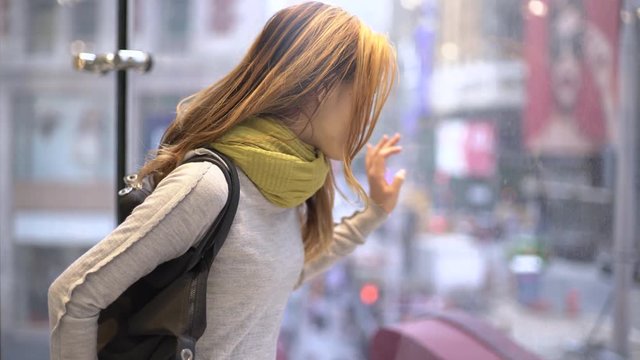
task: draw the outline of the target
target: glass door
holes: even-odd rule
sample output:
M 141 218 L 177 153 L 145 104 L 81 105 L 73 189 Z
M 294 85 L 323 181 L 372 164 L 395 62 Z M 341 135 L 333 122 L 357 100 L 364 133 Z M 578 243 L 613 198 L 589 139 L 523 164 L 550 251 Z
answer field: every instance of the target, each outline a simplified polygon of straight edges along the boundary
M 48 336 L 47 291 L 50 284 L 71 262 L 109 232 L 115 225 L 114 201 L 115 155 L 114 105 L 115 93 L 113 76 L 94 76 L 74 71 L 71 66 L 72 53 L 112 51 L 115 45 L 116 3 L 100 1 L 1 0 L 0 5 L 0 165 L 0 256 L 1 278 L 0 285 L 2 358 L 39 359 L 48 358 Z
M 239 60 L 270 14 L 269 1 L 229 0 L 206 1 L 198 0 L 139 0 L 130 3 L 130 48 L 140 49 L 153 54 L 153 70 L 148 73 L 129 72 L 128 116 L 129 120 L 128 170 L 137 169 L 143 162 L 149 150 L 156 148 L 163 132 L 175 115 L 176 106 L 179 100 L 209 85 L 229 71 Z

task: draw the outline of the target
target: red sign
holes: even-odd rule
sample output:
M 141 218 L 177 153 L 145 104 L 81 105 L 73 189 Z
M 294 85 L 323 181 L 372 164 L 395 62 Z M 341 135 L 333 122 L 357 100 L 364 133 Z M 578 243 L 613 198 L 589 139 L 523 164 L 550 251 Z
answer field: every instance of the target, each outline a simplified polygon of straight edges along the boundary
M 496 149 L 495 126 L 492 122 L 484 121 L 445 121 L 438 127 L 436 164 L 438 171 L 443 174 L 460 177 L 490 177 L 495 174 L 496 164 Z
M 466 141 L 464 142 L 467 162 L 467 169 L 468 175 L 475 177 L 490 177 L 494 175 L 496 166 L 495 153 L 495 135 L 494 124 L 487 122 L 473 122 L 468 124 Z

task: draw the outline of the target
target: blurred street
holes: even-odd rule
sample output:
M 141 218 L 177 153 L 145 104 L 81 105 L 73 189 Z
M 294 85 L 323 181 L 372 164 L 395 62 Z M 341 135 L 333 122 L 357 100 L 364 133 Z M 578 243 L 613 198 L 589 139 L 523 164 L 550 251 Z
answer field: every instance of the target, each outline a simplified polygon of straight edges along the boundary
M 596 262 L 583 262 L 555 257 L 550 259 L 540 279 L 539 299 L 535 304 L 523 305 L 517 301 L 515 278 L 508 268 L 506 244 L 498 242 L 486 243 L 474 242 L 487 269 L 487 281 L 476 288 L 459 288 L 446 294 L 432 294 L 428 296 L 416 296 L 411 306 L 412 310 L 406 317 L 419 320 L 421 311 L 431 308 L 462 308 L 483 319 L 510 337 L 519 344 L 545 359 L 553 360 L 570 359 L 588 359 L 579 353 L 588 343 L 594 346 L 611 343 L 611 302 L 606 303 L 612 292 L 611 275 L 603 273 Z M 372 307 L 353 300 L 358 296 L 347 290 L 341 295 L 318 297 L 314 295 L 320 283 L 326 285 L 331 282 L 329 274 L 323 281 L 317 281 L 294 294 L 289 308 L 296 313 L 290 315 L 300 320 L 282 324 L 285 333 L 296 334 L 295 338 L 290 338 L 289 359 L 337 360 L 348 359 L 366 359 L 371 333 L 367 334 L 365 325 L 368 321 L 371 327 L 375 327 L 377 322 L 396 321 L 406 304 L 387 300 L 384 304 L 384 314 L 380 314 Z M 631 315 L 632 329 L 630 339 L 634 353 L 632 359 L 640 358 L 640 312 L 632 311 Z M 469 274 L 469 268 L 461 267 L 458 275 L 447 273 L 443 279 L 432 278 L 427 281 L 434 283 L 443 282 Z M 640 309 L 640 284 L 636 284 L 630 296 L 631 309 Z M 454 240 L 439 249 L 443 252 L 459 250 L 460 245 Z M 382 239 L 372 238 L 365 248 L 377 248 Z M 362 254 L 356 253 L 354 257 L 372 255 L 364 248 Z M 399 269 L 378 269 L 382 272 L 393 273 Z M 388 253 L 398 253 L 398 249 L 387 248 Z M 451 259 L 453 266 L 457 265 L 457 259 Z M 444 237 L 449 239 L 454 235 L 449 234 Z M 424 242 L 434 241 L 425 237 Z M 601 311 L 605 315 L 599 319 Z M 445 256 L 440 261 L 447 261 Z M 385 243 L 393 247 L 393 243 Z
M 612 302 L 605 307 L 608 298 L 612 293 L 611 277 L 603 276 L 595 263 L 588 264 L 560 259 L 553 259 L 543 275 L 541 290 L 541 302 L 536 308 L 524 307 L 516 301 L 508 292 L 492 297 L 491 306 L 483 317 L 512 336 L 517 342 L 537 353 L 544 359 L 565 359 L 569 356 L 568 351 L 581 347 L 591 334 L 593 343 L 605 342 L 607 345 L 611 339 L 611 318 Z M 635 352 L 632 359 L 640 358 L 640 313 L 636 311 L 630 313 L 632 326 L 630 341 Z M 640 309 L 640 287 L 637 283 L 630 295 L 631 309 Z M 604 307 L 606 315 L 602 324 L 597 323 L 598 315 Z

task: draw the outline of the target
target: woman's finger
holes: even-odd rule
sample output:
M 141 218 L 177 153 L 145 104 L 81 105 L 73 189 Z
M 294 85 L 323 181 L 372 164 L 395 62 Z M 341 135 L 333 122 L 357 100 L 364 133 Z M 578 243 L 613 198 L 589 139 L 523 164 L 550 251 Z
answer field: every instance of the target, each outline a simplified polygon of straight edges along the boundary
M 399 141 L 401 137 L 399 133 L 397 133 L 390 137 L 386 134 L 383 137 L 378 144 L 374 147 L 374 152 L 378 152 L 386 147 L 396 145 Z
M 391 155 L 396 154 L 402 151 L 402 146 L 388 146 L 390 147 L 386 147 L 381 150 L 380 149 L 379 155 L 380 155 L 385 158 L 389 157 Z
M 385 134 L 378 143 L 375 146 L 373 150 L 375 154 L 376 153 L 385 146 L 385 145 L 388 140 L 389 139 L 387 135 Z
M 399 141 L 401 137 L 402 136 L 398 133 L 395 133 L 393 137 L 392 136 L 386 144 L 386 146 L 392 146 L 396 145 Z
M 371 160 L 373 154 L 374 148 L 369 142 L 366 146 L 367 148 L 365 158 L 365 167 L 369 168 Z
M 401 187 L 405 180 L 406 174 L 406 170 L 402 169 L 395 174 L 391 186 L 395 194 L 399 192 Z

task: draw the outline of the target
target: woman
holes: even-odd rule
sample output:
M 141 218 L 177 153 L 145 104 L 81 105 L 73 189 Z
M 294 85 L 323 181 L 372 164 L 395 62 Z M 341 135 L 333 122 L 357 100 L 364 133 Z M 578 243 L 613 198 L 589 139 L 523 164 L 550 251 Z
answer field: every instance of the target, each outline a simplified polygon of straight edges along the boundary
M 385 137 L 376 145 L 367 147 L 366 165 L 370 189 L 368 197 L 355 179 L 350 168 L 352 160 L 367 142 L 393 83 L 396 69 L 395 55 L 388 41 L 339 8 L 313 2 L 286 8 L 272 17 L 238 66 L 218 82 L 179 103 L 176 119 L 167 130 L 156 156 L 140 170 L 140 178 L 150 174 L 158 184 L 153 193 L 115 230 L 70 266 L 49 288 L 51 359 L 94 359 L 96 355 L 96 334 L 98 314 L 132 283 L 161 263 L 178 256 L 194 244 L 223 206 L 227 196 L 227 184 L 219 169 L 206 162 L 179 164 L 198 148 L 209 144 L 232 159 L 240 171 L 240 198 L 238 210 L 228 237 L 212 266 L 208 280 L 207 329 L 196 345 L 196 359 L 274 359 L 280 322 L 289 293 L 311 276 L 320 272 L 364 242 L 365 237 L 382 222 L 396 204 L 404 173 L 400 171 L 390 185 L 384 180 L 385 158 L 400 151 L 399 136 Z M 366 208 L 334 226 L 332 222 L 334 179 L 328 159 L 342 160 L 347 183 L 366 201 Z

